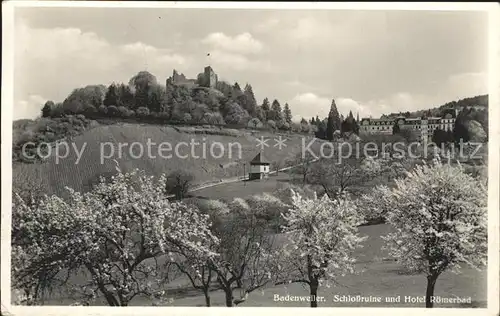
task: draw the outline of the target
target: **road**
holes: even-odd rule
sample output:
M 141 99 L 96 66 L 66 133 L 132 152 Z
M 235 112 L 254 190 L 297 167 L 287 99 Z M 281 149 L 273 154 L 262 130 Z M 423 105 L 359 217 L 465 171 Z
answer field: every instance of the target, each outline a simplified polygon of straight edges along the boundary
M 203 184 L 194 188 L 190 189 L 189 192 L 193 192 L 207 188 L 230 183 L 243 181 L 248 179 L 248 175 L 243 175 L 245 176 L 234 177 L 232 178 L 222 179 L 218 182 L 209 183 Z M 286 171 L 296 167 L 300 165 L 301 164 L 299 164 L 291 166 L 282 168 L 277 170 L 271 171 L 270 170 L 269 174 L 274 174 L 278 172 Z M 313 159 L 310 163 L 316 162 L 320 159 Z M 172 195 L 168 197 L 173 197 L 173 195 Z

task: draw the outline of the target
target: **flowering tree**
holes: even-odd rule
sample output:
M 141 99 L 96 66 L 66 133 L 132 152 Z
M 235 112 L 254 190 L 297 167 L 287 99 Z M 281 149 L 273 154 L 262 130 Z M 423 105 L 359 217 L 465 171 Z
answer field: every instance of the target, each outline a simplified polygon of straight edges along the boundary
M 363 194 L 356 201 L 358 209 L 362 214 L 366 223 L 372 224 L 385 222 L 388 210 L 390 209 L 390 203 L 387 198 L 387 194 L 390 190 L 387 186 L 383 185 L 378 185 L 369 191 L 369 193 Z
M 363 220 L 358 213 L 355 205 L 345 196 L 332 201 L 326 194 L 318 199 L 315 193 L 312 199 L 305 199 L 299 194 L 292 192 L 292 200 L 293 208 L 283 215 L 286 222 L 283 229 L 288 236 L 288 243 L 284 247 L 284 259 L 288 264 L 280 269 L 280 276 L 283 280 L 277 283 L 290 283 L 297 282 L 309 285 L 311 298 L 310 307 L 317 307 L 316 299 L 319 285 L 328 280 L 347 273 L 353 273 L 355 260 L 352 256 L 353 249 L 361 246 L 361 242 L 365 239 L 358 236 L 357 227 Z
M 306 154 L 298 153 L 290 159 L 286 161 L 286 165 L 293 168 L 294 171 L 302 176 L 302 180 L 303 184 L 306 184 L 308 179 L 310 178 L 314 169 L 314 163 L 317 159 L 316 160 L 312 154 L 308 152 L 304 152 Z
M 243 303 L 249 294 L 272 282 L 271 278 L 275 270 L 276 254 L 274 250 L 274 235 L 268 232 L 269 221 L 285 206 L 280 200 L 270 194 L 264 194 L 250 197 L 245 200 L 237 199 L 228 204 L 215 200 L 197 200 L 190 202 L 197 206 L 202 213 L 209 215 L 212 223 L 213 234 L 218 237 L 219 242 L 210 244 L 210 249 L 219 255 L 208 258 L 192 255 L 188 252 L 183 253 L 184 260 L 176 260 L 174 263 L 178 270 L 186 276 L 194 289 L 202 291 L 205 297 L 205 306 L 211 306 L 210 291 L 215 280 L 224 292 L 226 301 L 226 306 L 230 307 Z
M 379 176 L 383 170 L 381 160 L 370 157 L 359 159 L 355 157 L 348 157 L 340 160 L 329 158 L 323 158 L 313 165 L 310 175 L 310 183 L 319 185 L 323 188 L 330 198 L 335 199 L 338 195 L 342 195 L 348 189 L 367 182 Z
M 266 220 L 257 213 L 263 209 L 255 207 L 266 203 L 266 199 L 254 199 L 251 207 L 245 200 L 237 198 L 229 204 L 230 211 L 218 227 L 214 227 L 215 233 L 220 240 L 217 252 L 221 255 L 211 261 L 210 268 L 214 271 L 217 281 L 225 294 L 226 306 L 230 307 L 243 303 L 246 299 L 248 294 L 270 283 L 275 260 L 274 247 L 274 235 L 266 233 Z M 240 297 L 234 298 L 234 289 L 239 289 Z
M 30 206 L 19 200 L 13 211 L 13 226 L 17 233 L 13 238 L 13 279 L 17 288 L 33 289 L 37 290 L 40 277 L 50 282 L 57 276 L 83 270 L 89 274 L 90 278 L 88 284 L 78 286 L 84 290 L 81 294 L 88 298 L 95 298 L 99 291 L 110 306 L 127 306 L 136 295 L 157 295 L 164 292 L 161 288 L 162 272 L 157 263 L 159 257 L 164 256 L 171 261 L 175 260 L 175 255 L 188 253 L 199 258 L 209 258 L 216 255 L 206 245 L 217 243 L 217 238 L 212 235 L 209 229 L 208 217 L 200 214 L 195 208 L 179 203 L 170 203 L 164 194 L 162 185 L 157 185 L 153 179 L 142 172 L 135 171 L 125 174 L 120 172 L 107 183 L 104 179 L 89 192 L 82 194 L 69 189 L 69 198 L 64 200 L 56 196 L 45 197 L 37 206 Z
M 210 267 L 211 261 L 205 256 L 200 257 L 190 251 L 187 249 L 182 255 L 181 260 L 175 260 L 174 264 L 177 269 L 188 278 L 193 288 L 203 292 L 205 299 L 205 305 L 210 308 L 211 305 L 210 291 L 212 288 L 212 284 L 215 279 L 215 273 Z M 188 202 L 190 204 L 195 206 L 203 214 L 209 217 L 213 227 L 217 227 L 224 224 L 221 221 L 230 211 L 227 205 L 223 201 L 215 200 L 196 199 Z M 208 248 L 216 250 L 218 245 L 218 240 L 207 245 Z
M 205 305 L 210 308 L 211 302 L 210 291 L 212 283 L 214 279 L 215 274 L 210 267 L 210 261 L 204 258 L 199 258 L 195 256 L 184 254 L 184 260 L 178 260 L 174 261 L 174 264 L 179 271 L 187 277 L 190 282 L 192 287 L 203 292 L 205 299 Z
M 466 264 L 478 268 L 486 263 L 487 247 L 487 192 L 485 187 L 476 179 L 466 174 L 460 165 L 454 166 L 443 164 L 436 160 L 432 166 L 425 165 L 419 166 L 404 179 L 396 179 L 396 187 L 392 190 L 377 191 L 373 198 L 386 201 L 387 213 L 386 217 L 389 224 L 395 228 L 395 232 L 391 233 L 384 237 L 387 243 L 387 247 L 395 258 L 408 269 L 427 274 L 426 307 L 433 307 L 432 298 L 434 294 L 434 288 L 439 275 L 446 270 L 458 272 L 460 264 Z

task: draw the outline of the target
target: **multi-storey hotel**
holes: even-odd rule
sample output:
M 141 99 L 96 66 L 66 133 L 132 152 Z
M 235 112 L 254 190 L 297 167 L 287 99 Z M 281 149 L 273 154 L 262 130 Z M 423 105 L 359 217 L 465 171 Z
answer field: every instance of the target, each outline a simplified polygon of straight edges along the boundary
M 458 110 L 449 109 L 444 111 L 442 117 L 431 117 L 409 118 L 402 116 L 390 118 L 381 118 L 377 119 L 369 118 L 364 118 L 359 122 L 360 128 L 360 133 L 371 134 L 393 134 L 393 127 L 397 124 L 400 129 L 410 129 L 416 131 L 420 136 L 422 140 L 428 140 L 433 134 L 436 129 L 440 129 L 446 131 L 453 131 L 456 118 L 458 114 Z

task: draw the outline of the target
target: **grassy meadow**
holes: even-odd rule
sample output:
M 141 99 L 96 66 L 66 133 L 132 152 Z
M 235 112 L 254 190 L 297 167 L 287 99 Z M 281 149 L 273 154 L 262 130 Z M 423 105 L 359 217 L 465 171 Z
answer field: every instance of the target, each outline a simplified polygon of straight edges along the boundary
M 355 274 L 343 276 L 339 276 L 331 287 L 321 286 L 318 295 L 323 296 L 326 301 L 319 303 L 319 307 L 424 307 L 425 303 L 418 303 L 404 302 L 404 296 L 416 297 L 425 295 L 426 279 L 424 274 L 409 274 L 400 266 L 389 258 L 388 254 L 381 249 L 384 243 L 380 237 L 390 232 L 391 228 L 385 224 L 365 226 L 359 228 L 360 235 L 368 237 L 361 248 L 357 250 L 354 256 L 358 261 Z M 471 297 L 472 303 L 462 307 L 485 307 L 487 295 L 486 286 L 487 275 L 486 270 L 478 271 L 464 266 L 460 274 L 454 274 L 450 272 L 443 273 L 438 280 L 436 287 L 435 295 L 448 298 L 458 297 L 463 298 Z M 309 302 L 274 302 L 274 295 L 308 296 L 308 291 L 302 284 L 294 283 L 285 285 L 269 286 L 251 293 L 245 302 L 238 307 L 309 307 Z M 201 291 L 194 290 L 185 276 L 180 276 L 166 285 L 168 301 L 160 305 L 175 306 L 204 306 L 205 300 Z M 334 295 L 369 296 L 378 296 L 383 298 L 383 303 L 359 303 L 333 302 Z M 68 305 L 74 303 L 74 299 L 63 292 L 55 291 L 52 296 L 45 301 L 45 305 Z M 225 306 L 224 293 L 220 290 L 213 290 L 211 294 L 212 306 Z M 151 298 L 138 296 L 131 302 L 131 306 L 152 306 Z M 397 303 L 385 302 L 385 298 L 401 296 L 401 302 Z M 72 282 L 79 284 L 85 282 L 82 275 L 74 278 Z M 456 304 L 436 304 L 436 307 L 461 307 Z M 106 305 L 105 301 L 99 298 L 92 305 Z M 285 236 L 281 235 L 277 237 L 279 243 L 287 243 Z M 234 291 L 236 298 L 239 290 Z

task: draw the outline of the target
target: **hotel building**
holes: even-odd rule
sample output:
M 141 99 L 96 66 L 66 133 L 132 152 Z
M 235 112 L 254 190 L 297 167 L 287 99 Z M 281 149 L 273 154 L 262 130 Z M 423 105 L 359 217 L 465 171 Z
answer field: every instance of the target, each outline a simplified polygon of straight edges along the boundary
M 417 132 L 421 140 L 429 140 L 437 128 L 446 131 L 453 131 L 456 118 L 458 114 L 458 110 L 450 109 L 444 111 L 442 117 L 433 117 L 407 118 L 403 116 L 388 118 L 380 118 L 376 119 L 370 118 L 364 118 L 359 122 L 360 128 L 360 133 L 369 134 L 380 134 L 393 135 L 393 128 L 396 123 L 398 124 L 400 129 L 410 129 Z

